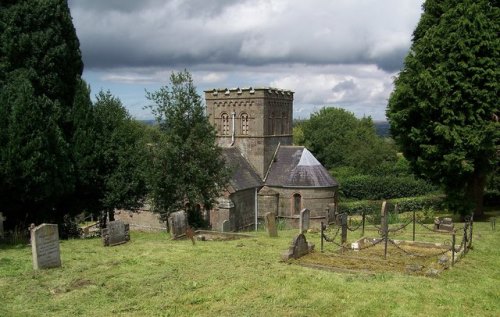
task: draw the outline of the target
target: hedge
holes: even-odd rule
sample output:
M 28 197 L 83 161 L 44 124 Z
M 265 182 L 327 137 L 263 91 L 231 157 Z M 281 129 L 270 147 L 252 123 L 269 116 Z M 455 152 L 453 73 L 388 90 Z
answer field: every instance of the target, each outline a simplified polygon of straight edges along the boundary
M 347 198 L 353 198 L 363 200 L 373 200 L 388 199 L 426 195 L 436 190 L 436 188 L 424 180 L 416 179 L 411 176 L 397 177 L 391 176 L 357 175 L 344 178 L 340 181 L 340 191 L 343 196 Z
M 410 197 L 387 200 L 386 208 L 390 211 L 394 210 L 396 203 L 398 207 L 398 212 L 402 212 L 421 211 L 425 209 L 441 209 L 443 206 L 445 197 L 441 195 L 425 195 L 427 196 Z M 382 202 L 381 200 L 377 201 L 373 200 L 362 200 L 364 201 L 344 202 L 339 203 L 337 212 L 345 212 L 349 214 L 362 214 L 363 212 L 366 214 L 380 214 Z

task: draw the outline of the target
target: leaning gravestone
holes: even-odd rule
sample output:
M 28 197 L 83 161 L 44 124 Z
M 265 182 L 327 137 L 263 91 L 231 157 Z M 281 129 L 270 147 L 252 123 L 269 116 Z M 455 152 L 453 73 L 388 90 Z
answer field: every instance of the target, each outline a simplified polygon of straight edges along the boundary
M 60 251 L 58 229 L 58 224 L 43 224 L 32 229 L 30 233 L 31 237 L 33 267 L 35 270 L 49 268 L 60 267 L 61 265 Z
M 309 229 L 310 221 L 310 211 L 307 209 L 302 209 L 300 212 L 300 217 L 299 226 L 300 232 L 301 234 L 308 230 Z
M 265 218 L 266 228 L 268 233 L 270 237 L 276 237 L 278 236 L 277 231 L 275 216 L 274 212 L 268 212 L 265 214 Z
M 286 252 L 282 254 L 282 260 L 287 261 L 293 258 L 293 259 L 297 259 L 313 251 L 314 247 L 314 244 L 310 243 L 308 243 L 304 234 L 300 234 L 296 236 L 292 242 L 291 246 L 289 248 Z
M 126 224 L 122 221 L 119 220 L 115 221 L 109 221 L 106 228 L 101 229 L 101 235 L 104 246 L 112 246 L 122 244 L 130 241 L 129 224 Z
M 4 213 L 0 212 L 0 238 L 4 238 L 4 230 L 3 223 L 6 219 L 3 215 L 3 214 Z
M 176 212 L 171 213 L 168 219 L 169 226 L 170 232 L 172 239 L 176 239 L 181 236 L 185 234 L 187 227 L 187 215 L 185 211 L 181 210 Z

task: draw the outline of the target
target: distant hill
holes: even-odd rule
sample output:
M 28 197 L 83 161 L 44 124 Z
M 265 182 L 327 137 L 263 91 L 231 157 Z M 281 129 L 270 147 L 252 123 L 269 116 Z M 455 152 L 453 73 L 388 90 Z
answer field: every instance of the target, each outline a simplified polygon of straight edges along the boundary
M 386 121 L 374 121 L 374 127 L 375 125 L 377 135 L 381 136 L 382 137 L 390 137 L 390 124 Z
M 156 120 L 153 119 L 149 120 L 136 120 L 147 125 L 154 125 L 156 124 Z

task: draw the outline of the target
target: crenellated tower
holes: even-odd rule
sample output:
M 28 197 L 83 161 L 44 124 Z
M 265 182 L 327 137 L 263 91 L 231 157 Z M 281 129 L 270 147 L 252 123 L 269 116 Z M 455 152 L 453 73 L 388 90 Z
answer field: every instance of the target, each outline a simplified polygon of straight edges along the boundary
M 210 121 L 217 130 L 217 142 L 222 147 L 237 147 L 259 175 L 263 179 L 279 144 L 284 145 L 292 145 L 293 95 L 292 91 L 269 88 L 237 88 L 233 89 L 214 89 L 205 91 L 206 106 Z

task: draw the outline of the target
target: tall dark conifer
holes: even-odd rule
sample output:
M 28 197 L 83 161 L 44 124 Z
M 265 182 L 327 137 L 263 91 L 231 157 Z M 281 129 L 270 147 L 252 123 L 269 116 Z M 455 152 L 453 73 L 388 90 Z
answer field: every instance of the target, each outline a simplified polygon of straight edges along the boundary
M 498 150 L 500 135 L 498 99 L 500 84 L 500 12 L 498 1 L 478 0 L 445 1 L 427 0 L 423 6 L 424 11 L 415 32 L 410 52 L 406 58 L 404 67 L 395 81 L 395 89 L 390 98 L 387 111 L 392 133 L 416 173 L 444 187 L 454 210 L 467 214 L 475 207 L 475 215 L 481 215 L 483 195 L 486 180 L 495 170 L 499 163 Z
M 0 176 L 0 204 L 9 224 L 14 224 L 22 221 L 59 220 L 64 212 L 58 209 L 62 198 L 74 190 L 74 167 L 72 163 L 70 141 L 74 129 L 70 117 L 77 83 L 83 68 L 78 41 L 66 0 L 2 1 L 0 5 Z

